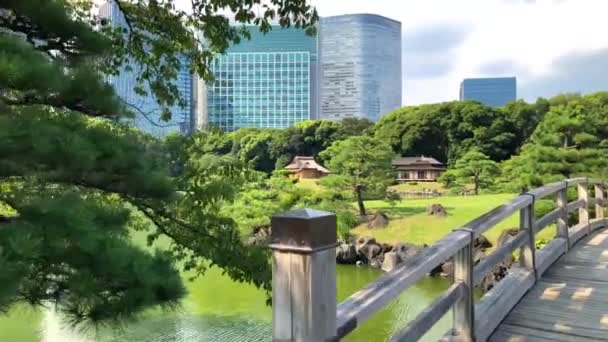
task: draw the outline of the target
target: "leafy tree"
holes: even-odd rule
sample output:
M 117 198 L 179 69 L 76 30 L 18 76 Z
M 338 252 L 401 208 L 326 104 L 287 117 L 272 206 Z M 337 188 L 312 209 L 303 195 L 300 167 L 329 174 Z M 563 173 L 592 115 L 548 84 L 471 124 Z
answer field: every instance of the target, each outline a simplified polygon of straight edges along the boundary
M 364 193 L 374 191 L 385 193 L 388 185 L 394 180 L 394 176 L 391 164 L 394 154 L 388 144 L 367 136 L 356 136 L 335 142 L 326 150 L 319 155 L 323 160 L 327 160 L 326 164 L 333 174 L 323 179 L 323 184 L 331 188 L 352 192 L 357 201 L 360 216 L 366 215 L 364 203 Z
M 522 100 L 511 102 L 500 109 L 508 116 L 515 126 L 515 133 L 517 137 L 517 141 L 522 145 L 527 142 L 538 125 L 542 120 L 549 109 L 549 102 L 544 99 L 540 98 L 533 104 L 529 104 Z
M 297 155 L 316 156 L 334 142 L 351 136 L 364 134 L 372 125 L 369 121 L 358 119 L 349 119 L 342 121 L 317 120 L 299 122 L 292 126 L 284 129 L 245 128 L 232 132 L 223 134 L 213 130 L 197 133 L 196 136 L 206 136 L 205 148 L 209 153 L 222 154 L 230 153 L 238 159 L 247 163 L 252 169 L 270 174 L 276 169 L 281 169 L 285 166 Z
M 223 206 L 222 210 L 227 216 L 230 215 L 238 224 L 240 230 L 245 234 L 251 234 L 256 228 L 269 226 L 272 215 L 292 209 L 301 201 L 306 197 L 310 195 L 309 191 L 295 186 L 294 180 L 289 178 L 281 172 L 276 172 L 270 177 L 263 173 L 259 172 L 254 172 L 250 180 L 239 193 L 238 197 L 231 203 Z
M 206 79 L 211 79 L 207 66 L 209 58 L 247 35 L 243 27 L 233 27 L 221 13 L 227 8 L 235 12 L 237 22 L 255 24 L 267 31 L 273 17 L 284 26 L 294 25 L 313 32 L 317 13 L 302 0 L 269 1 L 259 7 L 255 1 L 193 0 L 193 12 L 176 10 L 173 1 L 113 0 L 124 12 L 128 29 L 114 28 L 91 17 L 92 1 L 44 0 L 4 0 L 0 6 L 0 187 L 0 256 L 1 273 L 0 311 L 7 311 L 15 303 L 22 301 L 35 305 L 54 303 L 74 323 L 124 320 L 153 305 L 173 306 L 185 292 L 174 261 L 179 259 L 186 268 L 201 273 L 211 265 L 221 266 L 233 279 L 250 282 L 269 289 L 268 253 L 243 246 L 233 220 L 219 214 L 219 204 L 233 199 L 244 173 L 242 163 L 231 158 L 208 154 L 194 142 L 175 139 L 166 147 L 149 137 L 118 123 L 129 117 L 130 110 L 104 81 L 104 73 L 115 74 L 134 64 L 141 66 L 136 92 L 144 92 L 147 88 L 165 110 L 164 118 L 171 116 L 167 109 L 182 103 L 174 81 L 184 53 L 191 56 L 191 69 Z M 173 243 L 168 251 L 149 253 L 134 247 L 129 238 L 129 229 L 147 230 L 150 244 L 162 234 Z M 203 32 L 206 44 L 200 45 L 195 30 Z M 177 178 L 169 178 L 170 170 Z
M 518 131 L 512 119 L 501 111 L 472 101 L 463 101 L 438 104 L 407 107 L 398 110 L 383 117 L 374 128 L 375 137 L 390 144 L 395 152 L 403 156 L 424 155 L 431 156 L 450 165 L 474 147 L 496 161 L 500 161 L 508 158 L 518 149 L 522 142 L 518 140 Z
M 453 170 L 448 171 L 444 179 L 453 177 L 455 183 L 460 185 L 473 184 L 475 196 L 479 194 L 479 190 L 488 186 L 493 183 L 494 178 L 498 175 L 499 169 L 497 163 L 491 160 L 489 157 L 482 153 L 474 150 L 471 150 L 456 162 Z
M 600 176 L 605 175 L 607 166 L 606 159 L 608 148 L 608 133 L 606 126 L 608 119 L 608 93 L 599 93 L 586 96 L 574 95 L 561 95 L 548 101 L 551 105 L 543 120 L 537 127 L 528 144 L 524 145 L 520 154 L 503 163 L 503 178 L 501 182 L 506 190 L 516 191 L 530 189 L 550 182 L 578 176 Z

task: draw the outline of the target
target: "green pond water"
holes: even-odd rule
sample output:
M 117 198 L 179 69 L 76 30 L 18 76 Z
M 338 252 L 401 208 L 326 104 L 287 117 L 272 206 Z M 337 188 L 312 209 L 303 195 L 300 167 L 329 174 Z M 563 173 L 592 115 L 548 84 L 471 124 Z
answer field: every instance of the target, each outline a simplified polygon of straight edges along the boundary
M 0 316 L 0 342 L 96 342 L 119 341 L 139 342 L 250 341 L 271 341 L 271 309 L 265 305 L 265 295 L 253 287 L 233 282 L 216 270 L 209 270 L 205 276 L 188 284 L 189 294 L 178 310 L 169 312 L 154 310 L 147 313 L 141 318 L 120 328 L 103 328 L 84 330 L 75 330 L 65 326 L 60 316 L 49 309 L 33 309 L 24 306 L 15 308 L 8 315 Z M 384 341 L 421 311 L 448 286 L 447 280 L 427 277 L 405 292 L 397 299 L 348 336 L 344 341 Z M 337 266 L 338 300 L 341 301 L 381 275 L 381 271 L 363 267 Z M 450 326 L 451 315 L 447 314 L 423 340 L 437 340 Z

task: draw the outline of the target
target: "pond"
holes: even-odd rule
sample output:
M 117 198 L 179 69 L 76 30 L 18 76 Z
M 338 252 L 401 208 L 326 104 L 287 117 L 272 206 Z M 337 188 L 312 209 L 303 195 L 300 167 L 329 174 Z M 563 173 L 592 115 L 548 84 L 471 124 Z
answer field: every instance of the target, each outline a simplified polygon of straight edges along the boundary
M 8 316 L 0 316 L 0 342 L 102 342 L 117 341 L 144 342 L 255 341 L 271 341 L 271 308 L 266 306 L 264 293 L 248 285 L 233 282 L 219 271 L 212 269 L 204 276 L 188 284 L 189 294 L 177 311 L 152 310 L 136 321 L 127 323 L 121 328 L 111 328 L 105 327 L 83 331 L 71 329 L 63 324 L 60 316 L 50 310 L 25 307 L 18 307 L 11 311 Z M 413 287 L 406 291 L 395 301 L 375 315 L 343 341 L 384 341 L 421 311 L 448 286 L 448 280 L 425 277 Z M 337 266 L 338 300 L 341 301 L 381 275 L 381 271 L 365 267 Z M 451 318 L 449 313 L 425 336 L 425 340 L 436 340 L 449 329 Z

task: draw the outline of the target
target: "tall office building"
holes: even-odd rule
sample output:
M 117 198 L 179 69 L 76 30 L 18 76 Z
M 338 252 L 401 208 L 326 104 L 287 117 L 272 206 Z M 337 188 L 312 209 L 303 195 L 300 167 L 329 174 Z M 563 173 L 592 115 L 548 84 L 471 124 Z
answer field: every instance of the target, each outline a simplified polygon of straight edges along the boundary
M 501 77 L 499 78 L 478 78 L 464 79 L 460 85 L 460 100 L 474 100 L 482 103 L 488 106 L 497 107 L 502 106 L 509 102 L 516 100 L 516 77 Z
M 374 122 L 385 114 L 400 107 L 402 98 L 401 23 L 382 16 L 367 14 L 356 14 L 321 18 L 320 23 L 321 97 L 321 119 L 366 118 Z
M 197 121 L 207 121 L 196 126 L 214 126 L 226 131 L 231 131 L 246 127 L 283 128 L 304 120 L 314 118 L 318 112 L 318 49 L 316 36 L 307 36 L 303 30 L 294 28 L 283 28 L 276 26 L 267 34 L 261 33 L 257 27 L 251 27 L 251 40 L 245 39 L 229 48 L 226 53 L 213 60 L 210 66 L 215 80 L 206 85 L 202 82 L 197 82 L 198 94 L 203 93 L 202 89 L 206 88 L 206 97 L 197 99 Z M 205 106 L 207 111 L 201 113 Z
M 127 108 L 135 114 L 135 118 L 130 123 L 136 127 L 154 136 L 163 137 L 170 133 L 177 132 L 188 134 L 192 132 L 193 91 L 192 76 L 189 70 L 189 59 L 184 55 L 180 59 L 182 67 L 177 76 L 176 85 L 186 104 L 183 108 L 177 105 L 171 108 L 172 118 L 168 122 L 160 119 L 161 109 L 152 95 L 148 86 L 144 84 L 144 89 L 149 95 L 142 96 L 133 91 L 137 82 L 136 77 L 142 70 L 140 66 L 131 64 L 131 70 L 127 70 L 124 66 L 118 75 L 110 75 L 106 77 L 108 83 L 112 84 L 117 95 L 127 104 Z M 114 27 L 127 27 L 126 21 L 115 2 L 109 1 L 101 5 L 99 13 L 101 18 L 107 18 Z

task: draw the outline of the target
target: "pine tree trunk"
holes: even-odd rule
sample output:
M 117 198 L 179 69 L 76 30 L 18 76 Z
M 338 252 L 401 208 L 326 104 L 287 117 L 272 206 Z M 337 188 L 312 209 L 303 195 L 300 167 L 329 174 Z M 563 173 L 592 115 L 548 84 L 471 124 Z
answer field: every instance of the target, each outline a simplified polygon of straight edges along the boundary
M 478 195 L 479 191 L 479 179 L 477 175 L 475 178 L 474 176 L 474 194 L 477 195 Z
M 359 209 L 360 216 L 366 216 L 366 212 L 364 204 L 362 197 L 362 190 L 363 186 L 359 184 L 358 183 L 355 187 L 355 194 L 356 196 Z

